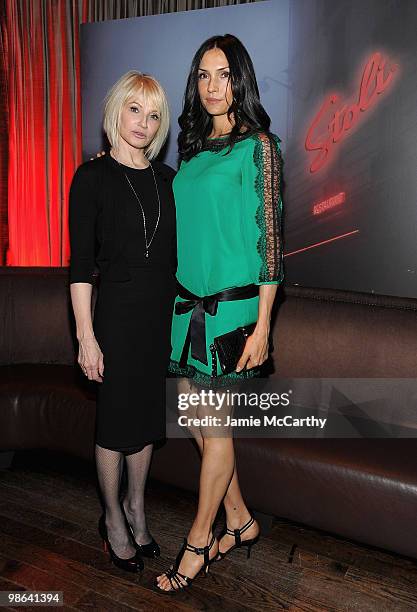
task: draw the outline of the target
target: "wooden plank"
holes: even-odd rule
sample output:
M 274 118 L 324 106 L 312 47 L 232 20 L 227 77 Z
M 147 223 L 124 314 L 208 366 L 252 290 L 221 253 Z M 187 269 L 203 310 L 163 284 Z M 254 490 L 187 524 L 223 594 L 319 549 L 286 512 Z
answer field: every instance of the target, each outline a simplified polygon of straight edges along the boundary
M 369 595 L 376 601 L 381 602 L 378 606 L 378 610 L 417 610 L 417 582 L 415 578 L 413 582 L 407 582 L 398 570 L 398 568 L 390 575 L 384 575 L 382 578 L 380 574 L 368 570 L 362 567 L 358 567 L 352 566 L 347 572 L 345 578 L 346 582 L 351 585 L 357 591 L 365 592 Z
M 265 583 L 265 575 L 253 565 L 245 576 L 235 567 L 225 579 L 224 569 L 228 566 L 227 561 L 219 563 L 220 569 L 211 571 L 208 579 L 200 579 L 191 592 L 186 594 L 181 593 L 180 597 L 186 596 L 188 604 L 192 598 L 192 608 L 197 609 L 217 609 L 224 592 L 229 593 L 229 601 L 223 597 L 223 608 L 229 610 L 241 609 L 273 611 L 297 606 L 302 610 L 307 601 L 309 610 L 333 609 L 331 604 L 336 594 L 338 601 L 349 601 L 352 597 L 351 586 L 335 580 L 331 581 L 325 576 L 319 576 L 307 568 L 289 565 L 282 567 L 280 572 L 271 581 L 270 576 Z M 67 557 L 71 555 L 68 549 L 61 550 L 60 542 L 61 538 L 54 540 L 52 534 L 52 539 L 46 542 L 48 550 L 46 566 L 51 568 L 51 548 L 55 549 L 57 555 L 65 556 L 65 559 L 60 561 L 61 571 L 56 567 L 57 560 L 53 567 L 54 576 L 61 576 L 80 584 L 80 572 L 78 566 L 76 575 L 70 576 Z M 24 542 L 19 545 L 17 538 L 31 528 L 19 523 L 14 526 L 15 536 L 13 540 L 8 539 L 7 556 L 14 558 L 25 557 L 28 545 Z M 16 521 L 4 517 L 3 503 L 0 508 L 3 530 L 10 531 Z M 102 581 L 97 585 L 83 584 L 83 587 L 106 596 L 102 589 Z M 117 601 L 125 605 L 136 605 L 125 601 L 121 594 L 124 590 L 118 584 L 116 590 Z M 35 555 L 32 546 L 30 553 L 31 564 L 39 564 L 39 554 Z M 366 608 L 367 598 L 364 593 L 361 598 L 356 597 L 356 601 L 361 604 L 361 610 Z M 90 575 L 91 568 L 84 568 L 84 577 Z M 205 586 L 206 581 L 210 592 L 202 591 L 201 585 Z M 39 537 L 39 529 L 36 527 L 34 535 Z M 245 602 L 241 607 L 233 602 Z M 305 589 L 300 589 L 300 584 L 305 584 Z M 142 586 L 152 588 L 145 582 Z M 44 535 L 43 546 L 47 539 Z M 26 537 L 30 542 L 34 538 Z M 45 551 L 40 557 L 45 558 Z M 230 574 L 234 574 L 231 580 Z M 160 595 L 164 598 L 169 596 Z
M 63 557 L 66 562 L 76 562 L 83 566 L 83 576 L 89 575 L 93 569 L 101 572 L 99 588 L 95 588 L 97 593 L 103 586 L 102 580 L 109 580 L 109 576 L 118 576 L 125 583 L 133 583 L 136 589 L 139 585 L 142 589 L 141 594 L 151 597 L 150 604 L 156 596 L 158 605 L 169 596 L 170 607 L 173 608 L 174 602 L 170 596 L 159 592 L 154 584 L 157 572 L 148 570 L 148 560 L 145 560 L 145 570 L 137 575 L 131 575 L 116 568 L 111 564 L 107 555 L 89 546 L 56 535 L 33 526 L 20 522 L 19 512 L 14 512 L 15 519 L 8 517 L 3 503 L 0 508 L 1 526 L 2 533 L 24 541 L 43 549 L 49 560 L 50 554 L 54 553 L 59 557 Z M 175 603 L 185 603 L 195 609 L 217 609 L 222 608 L 232 612 L 247 612 L 248 606 L 212 590 L 212 580 L 200 578 L 187 593 L 178 593 L 175 597 Z M 131 605 L 124 600 L 126 587 L 121 588 L 118 584 L 116 600 Z M 31 563 L 35 561 L 32 556 Z M 163 565 L 166 570 L 166 562 Z
M 252 575 L 265 577 L 259 569 L 255 571 L 254 566 L 246 565 L 250 588 L 244 586 L 245 579 L 242 579 L 242 573 L 241 568 L 232 567 L 234 571 L 224 571 L 231 565 L 222 563 L 219 566 L 220 577 L 215 584 L 215 592 L 211 584 L 211 597 L 216 595 L 221 599 L 229 599 L 230 593 L 234 594 L 235 602 L 234 607 L 239 608 L 242 594 L 247 598 L 249 590 L 251 595 L 252 608 L 256 599 L 262 600 L 262 609 L 275 610 L 281 606 L 280 596 L 273 590 L 269 588 L 271 575 L 266 582 L 266 586 L 262 586 L 262 579 L 258 585 L 252 579 Z M 0 516 L 7 516 L 11 519 L 19 521 L 30 527 L 36 519 L 37 527 L 54 535 L 77 541 L 81 544 L 97 548 L 98 536 L 88 530 L 84 531 L 68 522 L 38 511 L 35 514 L 30 504 L 23 506 L 18 505 L 11 498 L 8 501 L 4 500 L 0 506 Z M 181 543 L 179 540 L 170 560 L 145 560 L 147 567 L 151 565 L 155 568 L 154 572 L 144 572 L 143 576 L 147 576 L 148 580 L 147 585 L 151 589 L 156 576 L 166 570 L 179 549 Z M 228 602 L 229 608 L 233 608 L 232 602 Z M 244 551 L 236 551 L 237 555 Z
M 24 592 L 28 590 L 16 584 L 12 581 L 7 580 L 0 577 L 0 591 L 19 591 Z M 6 610 L 14 612 L 19 611 L 23 612 L 30 611 L 39 612 L 39 606 L 8 606 L 6 607 L 2 607 L 2 610 Z M 76 608 L 68 606 L 56 606 L 58 607 L 50 606 L 52 607 L 47 606 L 47 609 L 51 610 L 52 609 L 58 610 L 62 612 L 77 610 Z
M 14 559 L 16 563 L 30 559 L 30 565 L 38 570 L 48 572 L 53 575 L 59 585 L 65 581 L 76 586 L 81 596 L 94 592 L 113 602 L 113 606 L 123 605 L 134 608 L 139 600 L 143 606 L 146 602 L 147 610 L 164 610 L 164 597 L 149 592 L 139 584 L 140 577 L 130 578 L 121 574 L 115 569 L 114 574 L 108 573 L 72 560 L 52 551 L 3 533 L 1 537 L 2 545 L 2 550 L 7 552 L 7 556 Z M 170 609 L 183 611 L 192 609 L 188 606 L 178 605 L 174 600 L 170 605 Z M 65 590 L 61 588 L 55 590 Z
M 0 555 L 0 573 L 3 578 L 8 580 L 28 591 L 64 591 L 64 605 L 74 606 L 77 602 L 79 598 L 84 596 L 87 591 L 75 583 L 70 581 L 63 576 L 57 576 L 46 569 L 40 569 L 28 563 L 16 560 L 14 557 L 10 557 L 1 552 Z
M 195 495 L 155 481 L 149 481 L 146 496 L 147 514 L 150 528 L 161 546 L 162 557 L 155 560 L 145 559 L 146 568 L 141 576 L 130 576 L 111 565 L 101 549 L 97 528 L 98 517 L 101 512 L 97 494 L 93 467 L 65 472 L 58 463 L 40 460 L 17 463 L 17 468 L 0 475 L 0 536 L 7 549 L 1 553 L 8 563 L 19 562 L 21 569 L 25 563 L 40 570 L 51 571 L 77 585 L 81 575 L 84 592 L 76 607 L 107 609 L 110 600 L 131 609 L 166 610 L 212 610 L 222 608 L 229 612 L 255 610 L 275 612 L 281 609 L 297 611 L 368 610 L 382 612 L 394 610 L 400 612 L 417 609 L 417 564 L 412 560 L 281 519 L 275 519 L 270 533 L 253 548 L 251 559 L 247 562 L 245 549 L 236 550 L 222 562 L 214 564 L 207 579 L 198 578 L 190 591 L 178 593 L 174 596 L 160 594 L 154 585 L 156 575 L 167 569 L 176 555 L 196 510 L 197 500 Z M 30 545 L 30 562 L 26 556 Z M 222 511 L 217 529 L 221 527 Z

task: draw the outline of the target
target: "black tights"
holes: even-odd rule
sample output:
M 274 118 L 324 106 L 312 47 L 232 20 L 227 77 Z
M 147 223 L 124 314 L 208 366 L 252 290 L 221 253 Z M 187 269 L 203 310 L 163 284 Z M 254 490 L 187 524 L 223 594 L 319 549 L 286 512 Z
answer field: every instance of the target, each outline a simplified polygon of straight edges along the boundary
M 98 480 L 104 508 L 109 540 L 116 554 L 122 558 L 128 558 L 134 555 L 135 550 L 127 531 L 120 503 L 120 487 L 124 464 L 126 461 L 128 485 L 126 495 L 122 502 L 124 507 L 127 518 L 132 527 L 138 544 L 147 544 L 152 540 L 147 527 L 144 506 L 144 493 L 153 447 L 152 443 L 147 445 L 139 450 L 136 448 L 114 450 L 95 445 L 95 454 Z

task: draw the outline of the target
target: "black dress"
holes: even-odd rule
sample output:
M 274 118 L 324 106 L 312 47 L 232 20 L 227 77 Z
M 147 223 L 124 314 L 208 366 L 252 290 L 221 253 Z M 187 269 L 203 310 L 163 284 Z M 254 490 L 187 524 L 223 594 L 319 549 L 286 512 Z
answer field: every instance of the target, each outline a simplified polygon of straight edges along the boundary
M 138 202 L 124 174 L 128 177 L 142 204 L 146 220 L 148 243 L 152 235 L 158 218 L 158 199 L 151 167 L 141 170 L 118 164 L 109 156 L 106 164 L 113 164 L 113 172 L 105 177 L 106 198 L 112 186 L 109 181 L 117 181 L 113 188 L 120 194 L 115 213 L 123 215 L 122 234 L 119 238 L 123 244 L 123 256 L 128 268 L 129 280 L 110 280 L 103 274 L 99 285 L 93 320 L 94 333 L 104 357 L 104 376 L 102 382 L 97 383 L 96 442 L 101 446 L 127 454 L 141 450 L 146 445 L 165 437 L 165 379 L 171 350 L 170 337 L 172 311 L 175 294 L 175 213 L 173 202 L 165 197 L 158 177 L 157 181 L 161 208 L 158 226 L 146 258 L 142 213 Z M 81 247 L 77 250 L 77 210 L 82 210 L 80 188 L 71 187 L 70 205 L 72 260 L 74 256 L 74 270 L 77 269 L 77 251 L 81 254 Z M 96 211 L 96 236 L 99 240 L 103 230 L 103 217 L 98 204 Z M 82 216 L 78 216 L 78 222 L 83 223 Z M 75 271 L 72 283 L 78 276 Z

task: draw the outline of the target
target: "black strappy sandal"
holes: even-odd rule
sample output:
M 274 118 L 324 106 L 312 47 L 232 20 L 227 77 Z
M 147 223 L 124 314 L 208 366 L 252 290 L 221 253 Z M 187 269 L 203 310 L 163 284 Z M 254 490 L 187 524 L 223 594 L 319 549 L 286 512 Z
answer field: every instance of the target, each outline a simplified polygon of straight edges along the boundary
M 255 520 L 252 515 L 248 522 L 241 528 L 232 530 L 226 527 L 226 530 L 219 536 L 219 540 L 225 535 L 227 534 L 235 537 L 235 544 L 226 551 L 222 552 L 219 551 L 217 556 L 215 557 L 215 561 L 219 561 L 225 558 L 227 554 L 231 552 L 236 548 L 247 547 L 247 559 L 249 559 L 252 546 L 258 542 L 260 536 L 259 532 L 254 538 L 242 541 L 241 539 L 241 535 L 254 524 Z
M 188 543 L 187 539 L 184 537 L 184 543 L 177 556 L 173 566 L 173 567 L 163 574 L 168 578 L 172 588 L 168 590 L 159 587 L 158 582 L 156 585 L 160 591 L 167 593 L 173 593 L 180 589 L 190 587 L 194 579 L 201 573 L 205 576 L 207 575 L 211 564 L 216 558 L 209 559 L 209 552 L 217 538 L 213 535 L 209 545 L 202 547 L 196 547 Z M 192 552 L 197 555 L 204 555 L 204 562 L 202 568 L 197 573 L 195 577 L 191 578 L 179 572 L 178 569 L 184 554 L 187 550 Z M 185 585 L 180 579 L 180 578 L 185 581 Z

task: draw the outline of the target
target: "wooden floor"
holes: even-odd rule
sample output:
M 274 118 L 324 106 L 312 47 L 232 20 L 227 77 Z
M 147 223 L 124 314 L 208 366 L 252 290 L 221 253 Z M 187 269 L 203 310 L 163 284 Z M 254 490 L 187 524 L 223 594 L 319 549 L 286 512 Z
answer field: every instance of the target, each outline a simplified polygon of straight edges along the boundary
M 417 562 L 281 520 L 275 520 L 271 533 L 253 548 L 251 559 L 247 562 L 244 550 L 234 551 L 230 557 L 212 567 L 207 578 L 198 578 L 189 591 L 171 595 L 159 594 L 153 585 L 156 575 L 167 568 L 178 551 L 195 510 L 195 498 L 192 494 L 153 482 L 148 483 L 147 510 L 150 529 L 161 546 L 162 556 L 156 560 L 145 560 L 145 570 L 139 575 L 127 574 L 113 566 L 103 551 L 97 530 L 97 522 L 100 511 L 95 482 L 94 465 L 48 453 L 25 452 L 17 455 L 12 469 L 0 472 L 0 590 L 59 590 L 64 592 L 64 606 L 56 609 L 65 610 L 159 611 L 170 610 L 274 611 L 406 611 L 417 610 Z

